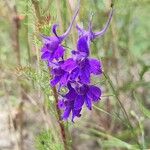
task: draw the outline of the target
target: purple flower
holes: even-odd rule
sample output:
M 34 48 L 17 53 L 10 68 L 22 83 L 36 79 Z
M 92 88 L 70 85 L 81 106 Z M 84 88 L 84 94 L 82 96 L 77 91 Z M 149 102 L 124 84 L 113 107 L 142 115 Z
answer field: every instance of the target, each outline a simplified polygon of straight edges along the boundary
M 50 83 L 52 87 L 56 86 L 57 91 L 61 98 L 58 104 L 59 108 L 65 110 L 61 118 L 65 120 L 69 118 L 70 114 L 72 114 L 72 123 L 75 117 L 80 117 L 82 109 L 84 105 L 90 110 L 92 109 L 92 104 L 99 101 L 101 96 L 101 91 L 99 87 L 92 85 L 91 80 L 91 75 L 98 75 L 102 74 L 102 66 L 100 61 L 96 59 L 90 57 L 90 44 L 94 39 L 102 36 L 107 30 L 111 20 L 113 12 L 113 8 L 109 14 L 109 18 L 104 28 L 99 32 L 92 32 L 92 19 L 90 19 L 89 28 L 87 31 L 77 26 L 77 28 L 79 35 L 76 46 L 76 50 L 71 51 L 72 54 L 70 58 L 65 59 L 63 58 L 65 50 L 62 43 L 67 37 L 70 32 L 71 28 L 79 10 L 79 6 L 67 31 L 63 35 L 59 36 L 56 31 L 58 24 L 53 25 L 52 30 L 54 36 L 48 37 L 50 36 L 43 36 L 43 46 L 41 50 L 42 54 L 41 59 L 47 61 L 48 67 L 52 68 L 51 69 L 52 79 Z M 67 88 L 68 92 L 63 95 L 59 93 L 63 86 Z
M 77 49 L 78 51 L 87 53 L 87 55 L 89 55 L 90 43 L 92 41 L 96 38 L 98 38 L 105 34 L 105 33 L 107 30 L 109 26 L 110 22 L 112 18 L 113 12 L 113 7 L 112 10 L 110 12 L 108 20 L 106 24 L 103 29 L 99 32 L 93 32 L 92 29 L 92 18 L 90 19 L 89 24 L 89 29 L 87 31 L 77 25 L 77 27 L 76 25 L 79 34 L 79 38 L 77 44 Z
M 99 75 L 102 73 L 101 64 L 99 60 L 87 57 L 84 53 L 81 53 L 77 51 L 73 51 L 73 58 L 69 58 L 66 60 L 61 62 L 58 66 L 52 69 L 53 80 L 51 81 L 51 85 L 54 86 L 55 86 L 58 82 L 60 87 L 63 86 L 67 85 L 67 82 L 71 81 L 75 82 L 73 81 L 79 82 L 85 84 L 89 84 L 91 79 L 90 80 L 91 74 L 98 75 Z
M 96 38 L 98 38 L 104 35 L 108 28 L 110 24 L 113 14 L 114 11 L 113 8 L 112 8 L 109 14 L 109 16 L 107 22 L 102 30 L 98 32 L 93 32 L 92 29 L 92 16 L 90 19 L 89 23 L 89 27 L 88 31 L 85 30 L 77 25 L 76 27 L 78 31 L 79 35 L 79 37 L 84 37 L 82 36 L 89 38 L 89 41 L 91 41 L 95 39 Z
M 43 60 L 47 60 L 45 61 L 51 62 L 55 59 L 57 60 L 62 57 L 63 57 L 64 53 L 65 50 L 61 44 L 62 40 L 57 37 L 53 36 L 55 37 L 47 37 L 43 36 L 43 42 L 44 44 L 41 50 L 42 54 L 41 59 Z
M 101 66 L 101 64 L 99 60 L 87 57 L 87 54 L 83 52 L 75 51 L 73 51 L 73 58 L 70 58 L 64 61 L 65 62 L 61 65 L 61 69 L 66 71 L 69 72 L 69 78 L 67 78 L 71 81 L 75 81 L 85 84 L 89 84 L 90 82 L 90 78 L 91 74 L 93 74 L 98 75 L 102 73 Z
M 81 29 L 78 25 L 77 28 L 79 32 L 79 38 L 77 42 L 77 51 L 72 51 L 73 57 L 68 59 L 61 65 L 61 69 L 69 72 L 70 74 L 70 78 L 69 76 L 68 80 L 75 81 L 85 84 L 89 84 L 90 83 L 90 79 L 91 73 L 97 75 L 101 74 L 102 72 L 101 68 L 101 64 L 99 60 L 95 59 L 89 58 L 90 48 L 90 42 L 96 38 L 102 36 L 106 31 L 110 23 L 112 16 L 113 12 L 113 8 L 109 14 L 109 18 L 105 26 L 102 30 L 102 31 L 94 33 L 92 30 L 91 19 L 89 25 L 89 30 L 87 31 L 83 29 Z
M 72 111 L 72 120 L 73 122 L 75 117 L 80 117 L 81 115 L 80 113 L 84 104 L 88 107 L 87 108 L 91 110 L 92 108 L 92 102 L 98 102 L 100 100 L 101 92 L 100 88 L 97 87 L 92 85 L 80 85 L 79 87 L 76 83 L 74 89 L 69 83 L 68 86 L 69 91 L 64 97 L 63 95 L 63 99 L 59 101 L 59 104 L 58 104 L 61 109 L 64 109 L 64 113 L 62 117 L 62 118 L 66 120 L 69 116 Z
M 60 68 L 56 68 L 51 71 L 51 72 L 53 76 L 53 78 L 50 83 L 51 83 L 52 87 L 54 87 L 58 82 L 59 84 L 59 88 L 63 87 L 61 86 L 66 86 L 68 82 L 69 73 L 65 71 Z
M 58 35 L 56 31 L 56 30 L 58 26 L 57 24 L 53 25 L 52 30 L 52 31 L 54 35 L 55 36 L 44 36 L 42 35 L 43 42 L 43 46 L 41 50 L 42 54 L 41 59 L 47 61 L 52 62 L 53 60 L 57 60 L 62 57 L 63 57 L 64 53 L 65 50 L 63 46 L 61 45 L 63 41 L 67 38 L 68 34 L 69 34 L 72 27 L 75 19 L 78 13 L 79 9 L 79 4 L 78 7 L 74 15 L 70 25 L 66 31 L 63 35 L 59 36 Z

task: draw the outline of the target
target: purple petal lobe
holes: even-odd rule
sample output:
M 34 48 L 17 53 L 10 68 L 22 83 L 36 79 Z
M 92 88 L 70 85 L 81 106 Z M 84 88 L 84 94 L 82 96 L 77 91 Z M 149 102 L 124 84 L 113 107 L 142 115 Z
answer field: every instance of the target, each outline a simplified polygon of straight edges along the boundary
M 99 61 L 96 59 L 89 59 L 90 67 L 91 73 L 95 74 L 96 75 L 103 73 L 102 72 L 101 68 L 101 64 L 100 61 Z
M 64 73 L 66 74 L 62 75 L 60 82 L 61 86 L 66 86 L 68 82 L 68 78 L 69 74 L 68 73 Z
M 84 52 L 88 55 L 89 55 L 89 51 L 88 40 L 86 36 L 84 36 L 80 38 L 79 39 L 77 43 L 77 47 L 78 51 L 83 52 Z
M 50 82 L 52 87 L 53 87 L 60 81 L 61 77 L 62 76 L 55 76 L 54 79 L 50 80 L 52 81 Z
M 85 84 L 91 83 L 90 82 L 90 68 L 89 61 L 90 60 L 86 59 L 83 61 L 82 62 L 80 65 L 81 69 L 80 72 L 80 76 L 79 77 L 81 82 Z
M 47 51 L 43 53 L 41 57 L 42 60 L 48 60 L 50 56 L 50 53 Z
M 84 97 L 82 95 L 78 95 L 75 100 L 74 105 L 74 109 L 76 110 L 81 109 L 84 103 Z
M 70 58 L 66 60 L 61 66 L 62 69 L 69 72 L 71 71 L 77 66 L 75 61 L 71 58 Z
M 92 108 L 92 104 L 90 99 L 86 96 L 85 97 L 85 103 L 89 110 L 93 109 Z
M 65 101 L 63 100 L 59 100 L 58 103 L 58 107 L 61 109 L 65 108 Z
M 62 117 L 64 120 L 68 119 L 69 116 L 71 111 L 71 107 L 66 107 L 66 108 Z
M 72 122 L 74 122 L 74 118 L 76 117 L 80 117 L 82 115 L 80 113 L 82 109 L 78 109 L 80 110 L 73 110 L 72 113 Z
M 90 83 L 90 72 L 88 68 L 84 68 L 79 72 L 81 73 L 79 77 L 81 83 L 87 84 Z
M 77 77 L 78 77 L 80 70 L 78 67 L 76 68 L 71 72 L 70 76 L 70 80 L 74 80 L 74 82 Z
M 89 90 L 87 94 L 87 95 L 91 100 L 96 102 L 97 101 L 99 100 L 101 96 L 101 92 L 100 88 L 99 88 L 95 86 L 91 85 L 89 88 Z
M 56 30 L 59 25 L 58 24 L 54 24 L 52 28 L 52 32 L 56 35 L 55 36 L 59 38 L 56 32 Z
M 65 49 L 61 46 L 58 46 L 58 47 L 54 52 L 53 58 L 57 59 L 57 60 L 64 55 L 64 53 Z
M 48 37 L 44 36 L 43 38 L 43 42 L 45 46 L 49 51 L 53 51 L 58 48 L 58 45 L 62 42 L 56 37 Z
M 77 94 L 75 90 L 70 86 L 72 85 L 68 85 L 69 91 L 65 96 L 65 98 L 69 100 L 73 100 L 76 99 Z

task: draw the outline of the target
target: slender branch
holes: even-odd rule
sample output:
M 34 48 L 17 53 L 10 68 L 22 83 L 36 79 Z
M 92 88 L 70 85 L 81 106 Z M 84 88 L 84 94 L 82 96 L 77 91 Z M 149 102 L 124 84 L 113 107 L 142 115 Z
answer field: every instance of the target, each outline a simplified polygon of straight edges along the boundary
M 57 92 L 56 87 L 53 87 L 52 89 L 55 101 L 55 105 L 57 114 L 59 127 L 60 127 L 61 137 L 63 141 L 64 147 L 65 150 L 68 150 L 67 142 L 67 138 L 64 124 L 61 120 L 61 112 L 59 108 L 58 107 L 58 96 Z M 42 18 L 40 12 L 39 6 L 39 2 L 35 0 L 32 0 L 32 3 L 34 7 L 36 16 L 38 20 L 38 24 L 41 25 L 42 23 Z M 51 70 L 50 67 L 49 69 L 48 67 L 50 73 Z
M 54 95 L 55 101 L 55 105 L 57 114 L 59 127 L 60 127 L 61 135 L 64 145 L 64 149 L 67 150 L 68 150 L 67 138 L 64 124 L 62 121 L 61 114 L 61 112 L 58 106 L 58 96 L 56 87 L 53 87 L 52 90 Z M 50 72 L 50 69 L 49 70 Z
M 133 128 L 128 116 L 128 115 L 122 103 L 119 98 L 117 93 L 114 87 L 112 82 L 107 74 L 103 72 L 104 77 L 107 79 L 110 86 L 117 100 L 123 111 L 125 117 L 129 123 L 130 127 Z
M 58 117 L 58 122 L 60 127 L 62 139 L 64 144 L 64 149 L 67 150 L 68 149 L 67 142 L 67 138 L 64 124 L 61 120 L 62 120 L 61 117 L 61 112 L 58 106 L 58 96 L 57 91 L 55 86 L 54 88 L 52 88 L 55 100 L 55 105 Z
M 123 105 L 118 96 L 118 94 L 114 87 L 113 83 L 112 82 L 107 74 L 103 72 L 104 77 L 107 79 L 110 86 L 119 104 L 122 109 L 124 115 L 129 124 L 129 126 L 134 136 L 137 136 L 132 125 L 127 113 Z M 141 146 L 139 142 L 138 140 L 137 143 L 139 146 L 140 148 Z

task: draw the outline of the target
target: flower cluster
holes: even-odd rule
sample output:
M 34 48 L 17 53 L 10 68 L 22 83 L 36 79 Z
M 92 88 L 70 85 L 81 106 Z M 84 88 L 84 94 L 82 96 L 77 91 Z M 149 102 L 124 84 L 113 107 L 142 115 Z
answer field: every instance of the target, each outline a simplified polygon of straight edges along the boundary
M 62 43 L 68 36 L 78 12 L 80 8 L 78 8 L 67 31 L 62 35 L 58 36 L 56 29 L 58 25 L 54 25 L 52 29 L 54 36 L 49 37 L 47 36 L 42 36 L 43 40 L 43 46 L 41 50 L 42 54 L 41 59 L 47 62 L 48 65 L 51 69 L 52 79 L 50 83 L 52 87 L 57 86 L 57 92 L 60 93 L 60 90 L 65 87 L 67 89 L 67 93 L 63 95 L 59 93 L 59 102 L 58 104 L 59 108 L 64 110 L 62 117 L 65 121 L 72 112 L 72 120 L 73 122 L 75 117 L 80 117 L 82 108 L 84 103 L 90 111 L 92 108 L 92 103 L 99 101 L 101 96 L 101 92 L 100 88 L 96 86 L 91 84 L 91 75 L 98 75 L 102 74 L 101 62 L 98 60 L 90 57 L 90 44 L 94 39 L 102 36 L 106 31 L 110 23 L 113 14 L 113 10 L 110 12 L 108 20 L 104 28 L 99 32 L 93 32 L 92 30 L 91 19 L 90 21 L 88 30 L 83 29 L 77 25 L 77 29 L 79 34 L 77 42 L 76 49 L 71 51 L 71 57 L 64 60 L 64 54 L 66 50 L 62 44 Z

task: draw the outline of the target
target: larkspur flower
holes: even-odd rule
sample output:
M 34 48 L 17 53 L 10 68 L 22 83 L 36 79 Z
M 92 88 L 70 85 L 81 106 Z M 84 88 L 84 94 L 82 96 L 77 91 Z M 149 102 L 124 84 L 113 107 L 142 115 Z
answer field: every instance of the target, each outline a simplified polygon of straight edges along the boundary
M 56 29 L 58 25 L 54 25 L 52 29 L 54 36 L 50 37 L 43 36 L 43 42 L 44 44 L 42 48 L 42 54 L 41 59 L 47 61 L 48 65 L 51 69 L 52 79 L 50 83 L 53 87 L 57 85 L 57 91 L 59 95 L 60 99 L 58 104 L 59 108 L 64 110 L 62 117 L 62 119 L 67 120 L 72 112 L 72 123 L 75 117 L 80 117 L 82 109 L 85 104 L 90 111 L 92 108 L 92 103 L 97 102 L 101 99 L 101 89 L 96 86 L 91 84 L 91 75 L 98 75 L 102 74 L 102 66 L 100 61 L 94 58 L 90 58 L 90 44 L 94 39 L 102 36 L 107 30 L 111 20 L 113 12 L 113 8 L 111 11 L 107 22 L 104 28 L 99 32 L 92 32 L 92 19 L 90 19 L 89 27 L 88 31 L 85 30 L 77 26 L 77 28 L 79 35 L 77 42 L 76 50 L 72 50 L 71 53 L 72 53 L 71 57 L 65 60 L 63 58 L 65 50 L 63 46 L 62 47 L 62 42 L 67 38 L 79 9 L 78 8 L 69 27 L 66 32 L 62 36 L 57 36 Z M 63 95 L 59 93 L 62 87 L 68 88 L 68 92 Z
M 60 68 L 56 68 L 51 71 L 51 72 L 53 76 L 53 78 L 50 83 L 51 83 L 52 87 L 56 86 L 57 83 L 59 83 L 59 88 L 63 87 L 61 86 L 66 86 L 68 82 L 69 73 L 64 70 L 63 70 Z
M 100 100 L 101 92 L 100 88 L 97 87 L 92 85 L 88 85 L 84 84 L 79 86 L 78 84 L 74 84 L 77 85 L 73 88 L 70 83 L 69 85 L 68 83 L 68 87 L 69 91 L 65 96 L 64 94 L 63 99 L 60 100 L 58 106 L 62 109 L 64 109 L 64 113 L 62 117 L 64 119 L 68 119 L 69 116 L 72 111 L 72 120 L 73 122 L 75 117 L 80 117 L 81 115 L 80 113 L 82 109 L 84 104 L 88 107 L 87 108 L 91 110 L 92 108 L 92 102 L 98 102 Z
M 90 82 L 90 78 L 91 74 L 93 74 L 98 75 L 102 73 L 101 66 L 101 64 L 99 60 L 91 58 L 90 59 L 86 53 L 79 53 L 78 51 L 74 51 L 72 52 L 73 54 L 73 58 L 70 58 L 65 61 L 64 62 L 61 66 L 62 69 L 67 71 L 70 72 L 69 78 L 72 82 L 73 79 L 73 81 L 77 81 L 84 84 L 89 84 Z
M 105 33 L 110 23 L 112 17 L 113 11 L 113 9 L 112 9 L 109 15 L 108 21 L 107 22 L 105 26 L 100 32 L 95 32 L 95 34 L 92 30 L 92 24 L 91 26 L 92 19 L 90 19 L 89 28 L 89 30 L 87 31 L 83 29 L 81 29 L 78 25 L 77 27 L 79 34 L 79 38 L 77 42 L 77 51 L 72 51 L 73 57 L 68 59 L 62 64 L 61 68 L 64 70 L 67 70 L 72 73 L 70 73 L 70 78 L 67 79 L 69 79 L 78 81 L 84 84 L 86 84 L 90 83 L 90 77 L 91 73 L 98 75 L 102 73 L 100 60 L 89 58 L 90 48 L 90 42 L 95 39 L 95 38 L 100 37 Z
M 104 35 L 106 32 L 109 26 L 113 15 L 113 10 L 114 12 L 113 8 L 112 8 L 109 14 L 109 16 L 107 22 L 102 30 L 98 32 L 93 32 L 92 29 L 92 16 L 90 19 L 89 24 L 89 28 L 88 30 L 82 29 L 84 28 L 79 27 L 79 25 L 76 26 L 77 29 L 79 34 L 78 45 L 78 49 L 81 51 L 87 51 L 88 54 L 89 52 L 89 50 L 90 42 L 97 38 L 98 38 Z
M 54 60 L 58 61 L 60 57 L 61 58 L 62 58 L 64 54 L 65 49 L 62 45 L 62 42 L 66 39 L 69 34 L 72 27 L 75 19 L 77 15 L 79 10 L 79 5 L 74 15 L 69 27 L 68 28 L 65 33 L 60 36 L 57 34 L 56 30 L 58 26 L 57 24 L 54 24 L 52 28 L 52 33 L 53 31 L 54 36 L 46 36 L 42 35 L 43 42 L 43 46 L 41 50 L 42 54 L 41 59 L 46 61 L 51 62 Z

